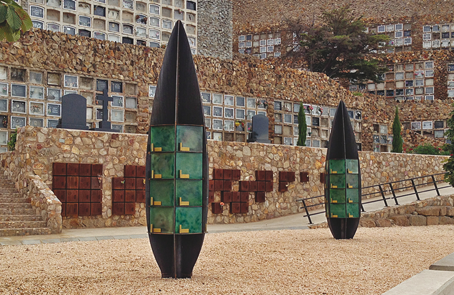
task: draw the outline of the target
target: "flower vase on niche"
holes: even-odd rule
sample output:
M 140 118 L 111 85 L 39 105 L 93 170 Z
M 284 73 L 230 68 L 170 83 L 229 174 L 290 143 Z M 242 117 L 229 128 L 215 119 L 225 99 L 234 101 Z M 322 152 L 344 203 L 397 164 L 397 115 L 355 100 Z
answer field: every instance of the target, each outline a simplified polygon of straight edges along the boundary
M 8 124 L 8 121 L 7 117 L 4 117 L 2 121 L 2 124 L 4 128 L 7 128 Z

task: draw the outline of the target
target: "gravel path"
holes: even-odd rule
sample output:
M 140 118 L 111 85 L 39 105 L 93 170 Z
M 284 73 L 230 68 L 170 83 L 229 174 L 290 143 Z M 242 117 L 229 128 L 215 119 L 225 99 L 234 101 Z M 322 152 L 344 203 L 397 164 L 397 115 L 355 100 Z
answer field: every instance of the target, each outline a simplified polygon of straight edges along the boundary
M 430 266 L 434 262 L 454 251 L 454 225 L 443 226 L 375 228 L 360 228 L 353 240 L 334 240 L 327 229 L 303 230 L 265 231 L 208 234 L 199 259 L 195 267 L 193 279 L 178 280 L 162 279 L 147 239 L 118 240 L 15 246 L 0 246 L 0 294 L 212 294 L 380 294 Z

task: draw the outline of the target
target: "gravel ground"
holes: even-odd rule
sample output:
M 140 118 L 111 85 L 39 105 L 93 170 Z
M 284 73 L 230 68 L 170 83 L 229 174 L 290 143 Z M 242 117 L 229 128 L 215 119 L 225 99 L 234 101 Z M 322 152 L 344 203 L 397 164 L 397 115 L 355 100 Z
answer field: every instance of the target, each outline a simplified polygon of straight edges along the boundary
M 430 266 L 431 264 L 454 251 L 454 225 L 439 226 L 376 228 L 360 228 L 353 240 L 334 240 L 328 229 L 267 231 L 208 234 L 192 278 L 182 280 L 162 279 L 147 239 L 118 240 L 15 246 L 0 246 L 0 294 L 216 294 L 380 294 Z

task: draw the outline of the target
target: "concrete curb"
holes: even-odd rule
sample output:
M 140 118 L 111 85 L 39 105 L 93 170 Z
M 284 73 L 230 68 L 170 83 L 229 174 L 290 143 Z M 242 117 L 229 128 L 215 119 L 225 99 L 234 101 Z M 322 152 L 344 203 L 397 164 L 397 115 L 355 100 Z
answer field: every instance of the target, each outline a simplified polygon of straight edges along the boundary
M 451 253 L 430 266 L 429 270 L 425 270 L 419 273 L 386 292 L 382 295 L 450 295 L 454 294 L 454 253 Z

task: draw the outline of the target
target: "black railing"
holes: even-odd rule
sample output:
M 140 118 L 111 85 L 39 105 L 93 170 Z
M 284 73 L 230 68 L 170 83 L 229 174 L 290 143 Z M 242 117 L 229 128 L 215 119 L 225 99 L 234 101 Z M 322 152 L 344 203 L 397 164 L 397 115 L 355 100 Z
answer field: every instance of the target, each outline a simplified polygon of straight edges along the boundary
M 428 192 L 436 190 L 437 196 L 440 196 L 440 190 L 451 187 L 451 185 L 444 183 L 444 177 L 436 177 L 442 175 L 444 176 L 447 172 L 443 172 L 441 173 L 417 177 L 375 185 L 364 187 L 362 187 L 362 192 L 367 191 L 373 191 L 368 193 L 362 193 L 362 200 L 366 199 L 361 205 L 362 212 L 365 212 L 363 205 L 383 201 L 386 208 L 388 205 L 387 200 L 394 200 L 395 205 L 399 205 L 398 198 L 415 195 L 417 200 L 420 200 L 420 193 Z M 307 198 L 300 198 L 295 201 L 302 203 L 302 207 L 300 209 L 304 208 L 306 213 L 303 217 L 308 217 L 309 224 L 313 224 L 310 216 L 326 213 L 323 211 L 312 213 L 309 212 L 309 208 L 316 207 L 324 207 L 324 203 L 318 203 L 307 205 L 308 201 L 319 198 L 325 198 L 324 194 Z M 418 191 L 417 186 L 426 186 L 428 185 L 433 185 L 433 188 Z M 414 191 L 401 195 L 396 195 L 396 190 L 403 191 L 411 189 Z M 415 184 L 415 180 L 425 179 L 429 177 L 430 181 Z M 388 192 L 388 188 L 391 195 L 389 198 L 384 195 Z M 381 197 L 381 199 L 371 200 L 367 201 L 367 199 L 371 199 L 377 197 Z M 439 186 L 439 183 L 447 184 L 444 186 Z M 409 185 L 404 184 L 409 181 Z

